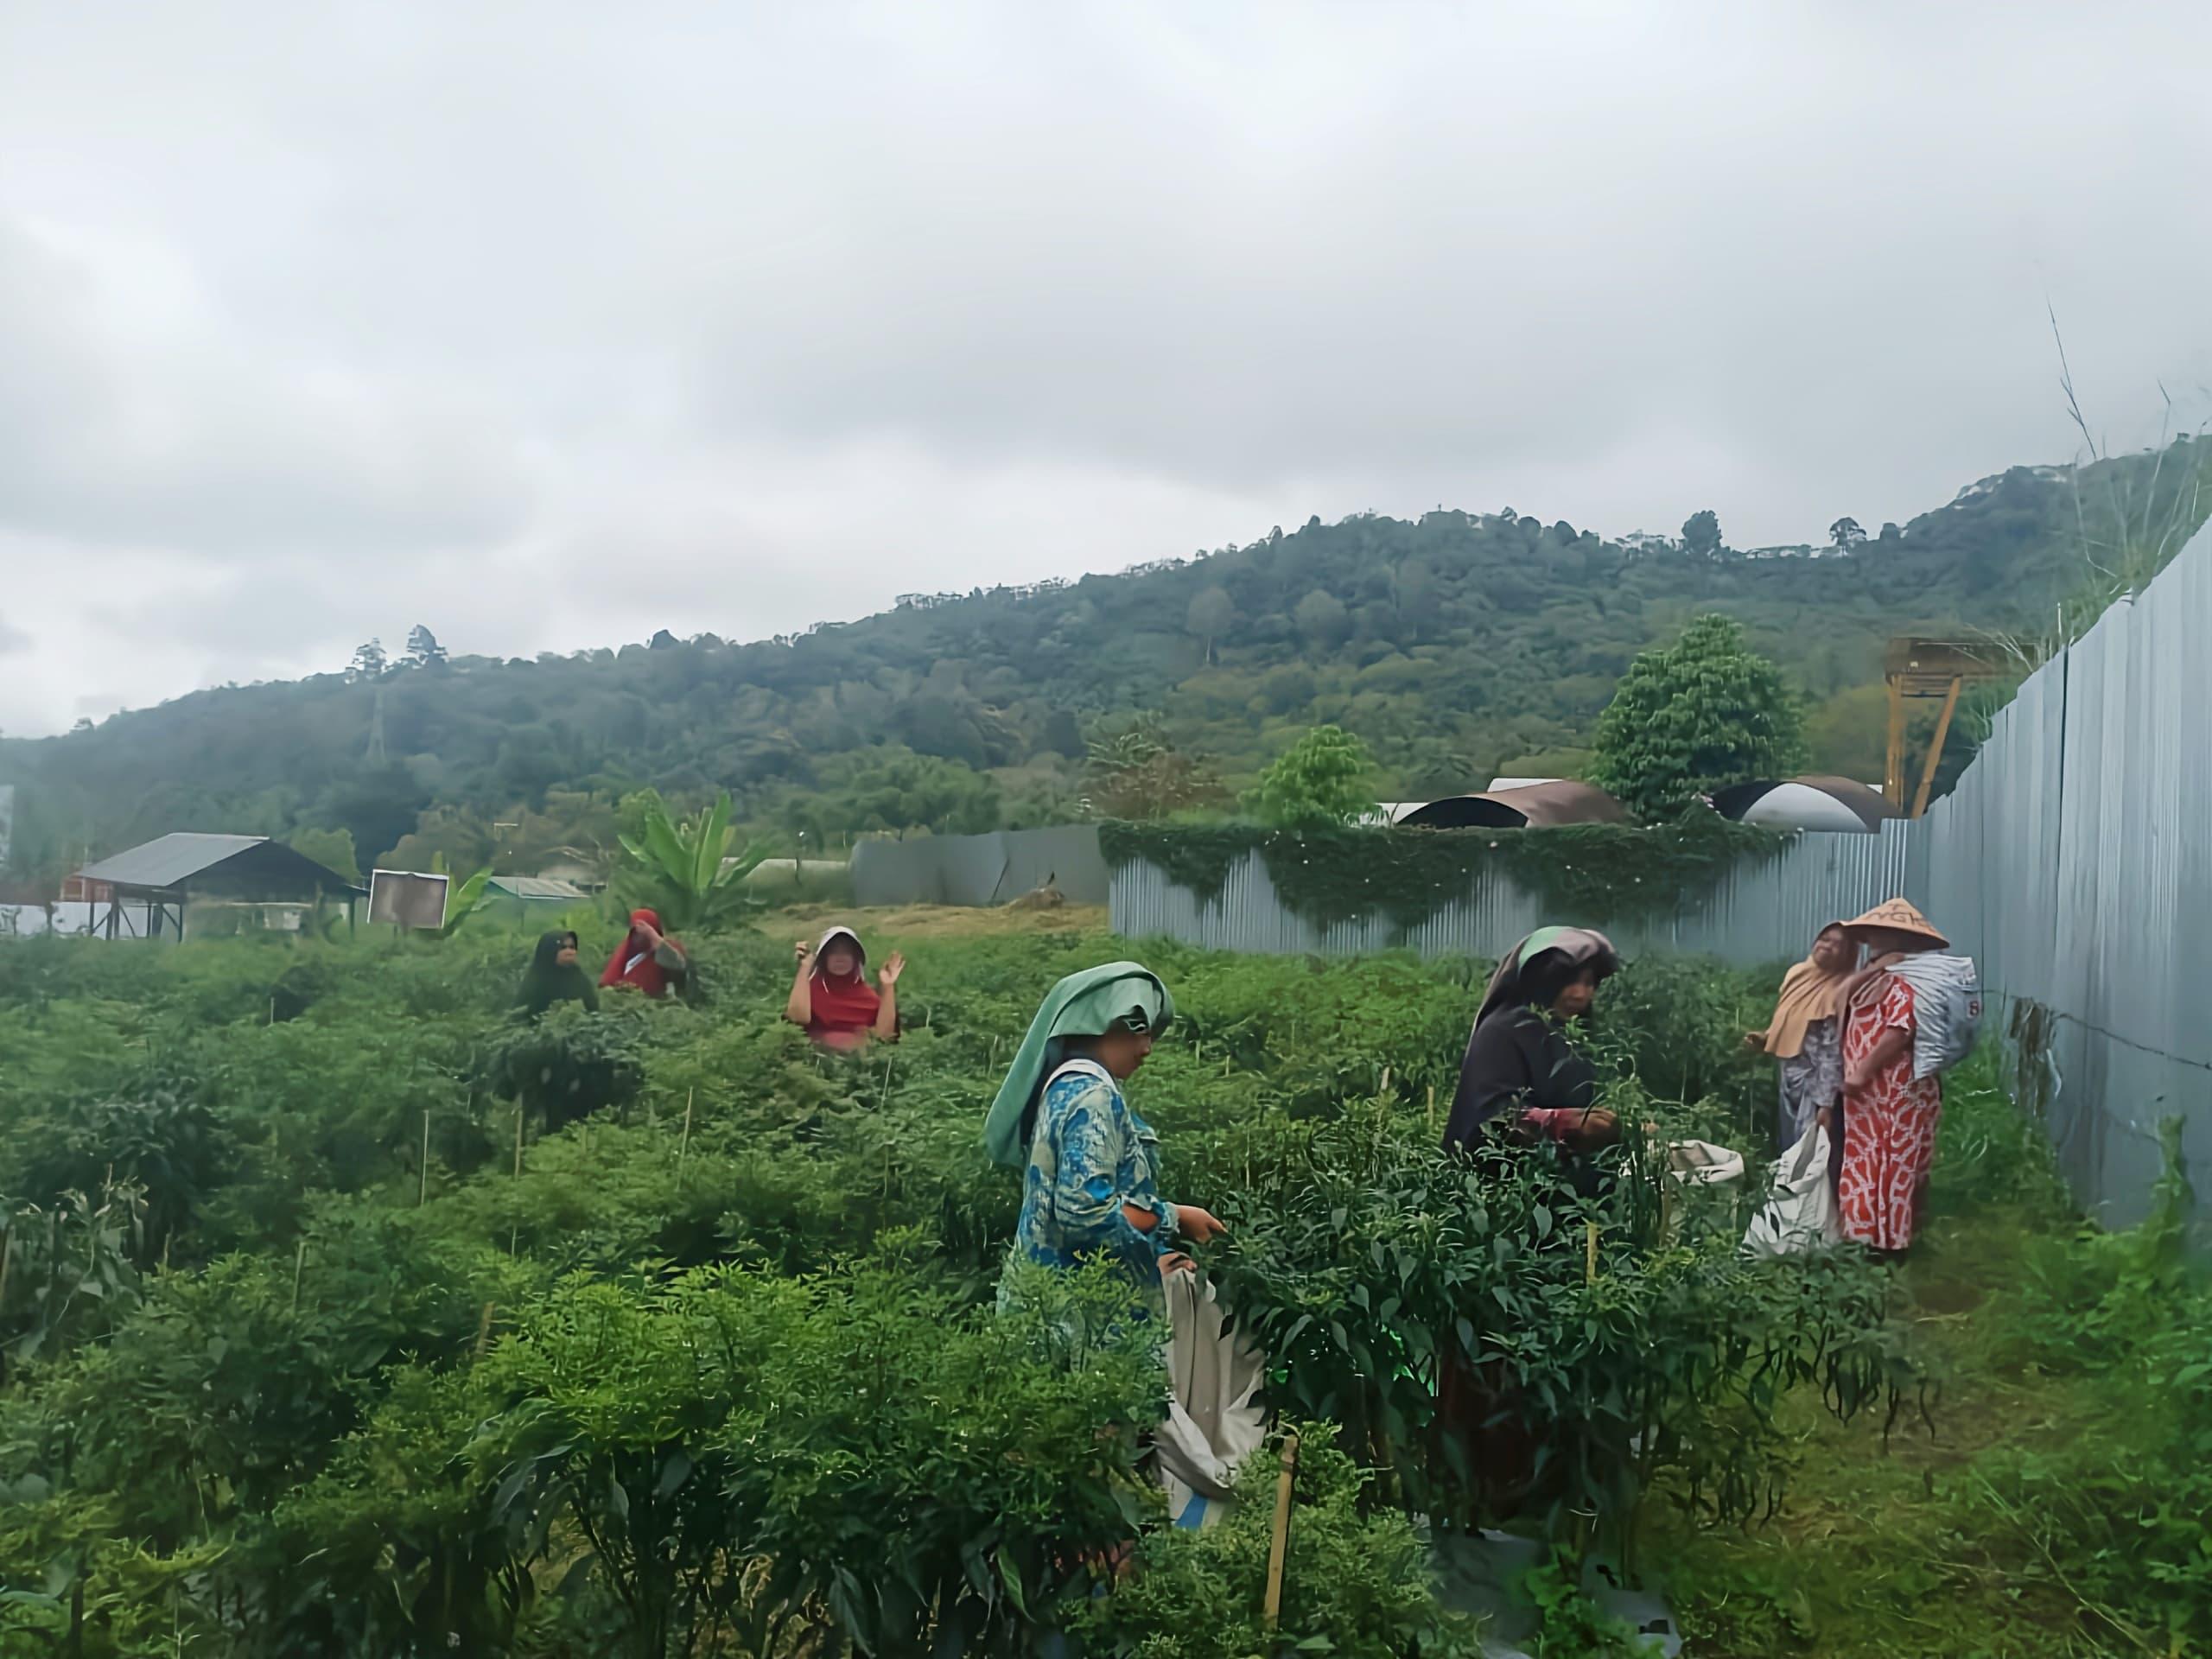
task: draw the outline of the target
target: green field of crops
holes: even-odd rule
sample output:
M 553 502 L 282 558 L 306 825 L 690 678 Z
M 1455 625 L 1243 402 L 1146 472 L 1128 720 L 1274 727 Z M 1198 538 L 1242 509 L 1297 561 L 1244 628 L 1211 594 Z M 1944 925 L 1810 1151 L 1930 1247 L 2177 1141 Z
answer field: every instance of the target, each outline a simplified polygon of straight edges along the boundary
M 1844 1255 L 1775 1263 L 1739 1259 L 1742 1203 L 1722 1192 L 1669 1203 L 1641 1136 L 1596 1187 L 1538 1153 L 1471 1166 L 1437 1153 L 1439 1122 L 1488 964 L 1236 957 L 1115 940 L 1089 920 L 1044 914 L 864 918 L 873 948 L 906 950 L 905 1040 L 851 1058 L 821 1055 L 779 1017 L 798 920 L 694 939 L 701 993 L 692 1007 L 617 997 L 521 1025 L 509 1009 L 529 942 L 488 929 L 444 939 L 230 940 L 156 949 L 38 939 L 0 945 L 0 1655 L 759 1656 L 1080 1653 L 1169 1658 L 1473 1653 L 1478 1632 L 1433 1592 L 1427 1538 L 1479 1523 L 1541 1537 L 1554 1562 L 1528 1582 L 1551 1656 L 1624 1650 L 1575 1585 L 1585 1559 L 1611 1561 L 1662 1590 L 1700 1655 L 2191 1654 L 2212 1639 L 2212 1302 L 2180 1257 L 2177 1180 L 2152 1224 L 2122 1236 L 2085 1230 L 1986 1064 L 1953 1078 L 1928 1238 L 1900 1273 Z M 1001 1315 L 994 1297 L 1019 1190 L 979 1149 L 983 1110 L 1041 993 L 1063 972 L 1135 953 L 1165 976 L 1179 1017 L 1130 1090 L 1162 1138 L 1166 1196 L 1207 1205 L 1231 1226 L 1202 1264 L 1272 1360 L 1270 1400 L 1305 1442 L 1280 1630 L 1262 1627 L 1268 1502 L 1204 1535 L 1173 1532 L 1137 1461 L 1160 1380 L 1141 1325 L 1075 1343 L 1052 1306 Z M 1757 1151 L 1770 1143 L 1769 1076 L 1738 1042 L 1777 976 L 1655 960 L 1608 984 L 1594 1033 L 1623 1120 Z M 1527 1496 L 1502 1514 L 1432 1431 L 1435 1368 L 1452 1343 L 1506 1377 L 1543 1455 Z

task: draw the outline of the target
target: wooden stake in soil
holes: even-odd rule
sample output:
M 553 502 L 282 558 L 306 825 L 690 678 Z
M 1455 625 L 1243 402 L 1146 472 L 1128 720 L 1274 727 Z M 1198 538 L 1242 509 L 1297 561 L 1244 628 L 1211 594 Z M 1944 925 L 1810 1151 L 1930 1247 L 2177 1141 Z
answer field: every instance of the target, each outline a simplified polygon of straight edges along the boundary
M 480 1325 L 474 1348 L 474 1357 L 480 1359 L 487 1350 L 489 1335 L 492 1326 L 495 1304 L 488 1300 L 483 1306 L 480 1319 Z
M 1586 1223 L 1586 1284 L 1592 1284 L 1597 1275 L 1599 1245 L 1599 1226 L 1594 1221 Z
M 1428 1128 L 1433 1136 L 1436 1128 L 1436 1086 L 1433 1084 L 1427 1086 L 1427 1117 Z
M 1296 1433 L 1287 1434 L 1282 1449 L 1262 1611 L 1265 1628 L 1272 1631 L 1279 1624 L 1299 1441 Z
M 524 1135 L 524 1121 L 523 1103 L 518 1099 L 517 1104 L 517 1125 L 513 1177 L 518 1183 L 522 1173 Z M 512 1225 L 509 1249 L 511 1257 L 516 1255 L 518 1235 L 518 1217 Z
M 687 1089 L 687 1102 L 680 1142 L 677 1173 L 679 1187 L 682 1182 L 685 1162 L 688 1156 L 688 1146 L 692 1126 L 695 1090 Z
M 427 1108 L 423 1114 L 423 1129 L 418 1199 L 418 1208 L 427 1202 L 428 1166 L 430 1139 L 430 1112 Z
M 298 1244 L 296 1255 L 296 1264 L 291 1298 L 291 1314 L 296 1316 L 305 1256 L 307 1252 L 307 1242 L 303 1237 Z

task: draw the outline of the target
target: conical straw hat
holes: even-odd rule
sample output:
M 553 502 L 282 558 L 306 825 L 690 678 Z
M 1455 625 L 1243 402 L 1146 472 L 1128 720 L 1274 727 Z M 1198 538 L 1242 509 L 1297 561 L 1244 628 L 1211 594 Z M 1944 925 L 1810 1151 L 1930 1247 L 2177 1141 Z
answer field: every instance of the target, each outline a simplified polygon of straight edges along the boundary
M 1910 902 L 1901 897 L 1890 899 L 1851 921 L 1842 924 L 1847 931 L 1863 929 L 1880 929 L 1923 937 L 1938 949 L 1948 948 L 1949 943 Z

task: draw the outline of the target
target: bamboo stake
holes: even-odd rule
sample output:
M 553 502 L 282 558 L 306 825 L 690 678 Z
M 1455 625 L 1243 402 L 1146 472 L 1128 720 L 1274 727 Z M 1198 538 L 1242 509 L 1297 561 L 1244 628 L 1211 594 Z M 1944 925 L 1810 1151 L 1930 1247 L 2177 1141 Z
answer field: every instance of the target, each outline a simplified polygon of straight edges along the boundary
M 418 1208 L 426 1203 L 430 1137 L 430 1111 L 426 1108 L 423 1114 L 423 1128 L 418 1198 Z
M 1593 1220 L 1586 1224 L 1586 1284 L 1593 1284 L 1596 1278 L 1599 1250 L 1599 1226 Z
M 474 1346 L 474 1357 L 480 1359 L 486 1351 L 495 1304 L 488 1300 L 484 1304 L 480 1318 L 480 1325 Z
M 6 1290 L 12 1264 L 13 1247 L 13 1227 L 10 1224 L 0 1236 L 0 1306 L 4 1306 Z
M 298 1306 L 305 1257 L 307 1251 L 307 1242 L 303 1237 L 299 1243 L 296 1255 L 296 1264 L 291 1298 L 291 1314 L 296 1317 Z
M 1295 1432 L 1286 1435 L 1281 1453 L 1263 1606 L 1264 1625 L 1273 1631 L 1279 1624 L 1299 1441 Z
M 524 1118 L 523 1103 L 518 1097 L 516 1109 L 517 1123 L 513 1178 L 518 1183 L 523 1172 L 523 1164 L 524 1134 Z M 518 1217 L 511 1225 L 510 1243 L 509 1249 L 511 1258 L 516 1255 L 518 1236 Z
M 1436 1127 L 1436 1086 L 1433 1084 L 1427 1086 L 1427 1119 L 1429 1130 L 1433 1135 Z
M 677 1173 L 679 1187 L 682 1182 L 692 1126 L 695 1090 L 687 1089 L 686 1108 L 680 1141 Z

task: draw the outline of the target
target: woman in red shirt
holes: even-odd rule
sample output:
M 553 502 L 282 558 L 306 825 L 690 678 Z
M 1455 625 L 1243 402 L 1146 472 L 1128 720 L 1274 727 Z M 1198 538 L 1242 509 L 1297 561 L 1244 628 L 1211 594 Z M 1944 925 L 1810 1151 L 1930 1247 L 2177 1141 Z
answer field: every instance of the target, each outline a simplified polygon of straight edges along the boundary
M 785 1015 L 823 1046 L 838 1049 L 863 1048 L 871 1038 L 885 1041 L 898 1041 L 899 1031 L 895 988 L 904 967 L 904 957 L 894 951 L 878 971 L 876 987 L 869 987 L 864 976 L 865 952 L 857 935 L 841 925 L 830 927 L 813 946 L 802 939 L 794 945 L 797 968 Z
M 1942 1108 L 1940 1081 L 1935 1075 L 1915 1076 L 1915 991 L 1905 981 L 1885 970 L 1901 957 L 1947 948 L 1948 942 L 1912 905 L 1895 898 L 1846 925 L 1848 935 L 1872 952 L 1875 960 L 1855 978 L 1847 1002 L 1843 1039 L 1844 1080 L 1842 1151 L 1837 1192 L 1842 1235 L 1885 1255 L 1901 1253 L 1910 1245 L 1920 1224 Z
M 640 908 L 631 912 L 629 930 L 607 962 L 598 983 L 602 989 L 627 986 L 658 1000 L 672 989 L 682 992 L 689 982 L 689 957 L 679 942 L 662 932 L 659 915 L 652 909 Z

